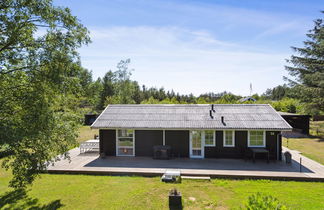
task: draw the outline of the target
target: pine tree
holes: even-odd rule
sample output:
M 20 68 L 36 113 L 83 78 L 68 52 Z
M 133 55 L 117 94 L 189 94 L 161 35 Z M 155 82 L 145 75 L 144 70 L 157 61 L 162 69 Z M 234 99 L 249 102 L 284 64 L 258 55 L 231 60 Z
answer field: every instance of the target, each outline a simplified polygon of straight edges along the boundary
M 292 47 L 292 49 L 299 55 L 292 55 L 290 59 L 286 61 L 292 66 L 285 66 L 289 73 L 294 79 L 286 78 L 294 87 L 294 89 L 297 93 L 299 99 L 307 104 L 307 112 L 311 113 L 315 113 L 324 112 L 324 26 L 323 19 L 318 19 L 314 21 L 315 25 L 313 29 L 309 31 L 307 35 L 308 39 L 304 43 L 304 48 Z

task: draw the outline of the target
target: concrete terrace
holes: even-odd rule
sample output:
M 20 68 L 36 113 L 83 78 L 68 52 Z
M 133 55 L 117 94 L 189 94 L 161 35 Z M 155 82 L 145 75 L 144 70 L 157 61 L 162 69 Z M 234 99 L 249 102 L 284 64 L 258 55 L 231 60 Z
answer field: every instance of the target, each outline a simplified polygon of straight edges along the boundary
M 131 175 L 154 176 L 160 176 L 168 169 L 175 169 L 180 170 L 181 175 L 192 176 L 209 176 L 213 178 L 219 177 L 234 178 L 276 179 L 289 180 L 318 181 L 324 181 L 324 166 L 306 157 L 302 156 L 299 152 L 283 148 L 283 152 L 289 150 L 292 154 L 293 161 L 292 164 L 287 164 L 282 161 L 272 161 L 268 164 L 265 160 L 257 160 L 254 164 L 252 160 L 232 159 L 200 159 L 178 158 L 167 160 L 155 160 L 149 157 L 107 157 L 104 159 L 99 158 L 98 153 L 86 153 L 80 154 L 79 147 L 69 151 L 71 160 L 60 160 L 53 165 L 48 167 L 48 173 L 64 173 L 87 174 L 116 175 Z M 300 168 L 299 161 L 301 156 L 302 160 L 302 172 L 300 173 Z

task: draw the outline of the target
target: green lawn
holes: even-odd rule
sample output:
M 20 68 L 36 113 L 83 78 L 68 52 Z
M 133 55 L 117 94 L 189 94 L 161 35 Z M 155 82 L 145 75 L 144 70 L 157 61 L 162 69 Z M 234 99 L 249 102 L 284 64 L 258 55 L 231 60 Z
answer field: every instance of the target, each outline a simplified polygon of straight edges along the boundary
M 324 126 L 324 121 L 320 121 L 316 122 L 311 122 L 311 127 L 310 132 L 312 136 L 308 138 L 288 138 L 290 139 L 283 138 L 283 146 L 288 147 L 288 148 L 300 151 L 304 155 L 324 165 L 324 139 L 321 133 L 320 133 L 322 128 L 323 130 Z M 319 133 L 321 135 L 317 136 L 315 136 Z
M 91 129 L 90 126 L 82 126 L 81 128 L 80 126 L 79 133 L 79 137 L 77 139 L 78 142 L 80 143 L 87 140 L 92 139 L 93 139 L 95 134 L 99 135 L 98 134 L 98 129 Z
M 283 146 L 287 147 L 291 149 L 300 151 L 304 155 L 324 165 L 324 140 L 320 138 L 288 138 L 290 139 L 283 138 Z
M 11 176 L 9 172 L 5 172 L 0 168 L 0 209 L 25 209 L 35 207 L 32 209 L 54 209 L 57 207 L 64 209 L 168 209 L 168 203 L 167 196 L 169 190 L 175 187 L 183 194 L 184 209 L 239 209 L 251 194 L 258 192 L 268 193 L 278 198 L 280 202 L 292 209 L 320 209 L 324 207 L 324 183 L 283 181 L 255 180 L 235 180 L 215 179 L 210 182 L 206 181 L 190 181 L 186 180 L 179 184 L 168 184 L 160 182 L 159 177 L 153 178 L 136 177 L 73 175 L 55 175 L 43 174 L 33 185 L 28 191 L 26 196 L 23 191 L 15 191 L 7 186 L 9 180 Z M 189 197 L 195 197 L 195 201 L 189 200 Z
M 159 177 L 151 178 L 119 176 L 100 176 L 78 175 L 55 175 L 43 174 L 32 186 L 28 188 L 27 193 L 7 187 L 11 176 L 10 172 L 5 171 L 0 167 L 0 209 L 54 209 L 58 208 L 67 209 L 168 209 L 168 191 L 175 187 L 183 194 L 184 209 L 238 209 L 243 206 L 249 196 L 254 193 L 261 192 L 272 195 L 277 198 L 290 209 L 323 209 L 324 205 L 324 183 L 318 182 L 304 182 L 282 181 L 258 180 L 236 180 L 214 179 L 210 182 L 206 181 L 190 181 L 186 180 L 179 184 L 168 184 L 160 182 Z M 316 142 L 316 139 L 294 139 L 293 141 L 289 140 L 289 147 L 297 147 L 301 145 L 300 151 L 306 151 L 306 148 L 310 148 L 310 153 L 322 157 L 323 146 L 324 142 Z M 79 142 L 93 138 L 93 135 L 97 133 L 97 130 L 92 130 L 87 126 L 83 126 L 80 130 Z M 190 200 L 189 197 L 194 197 L 195 201 Z

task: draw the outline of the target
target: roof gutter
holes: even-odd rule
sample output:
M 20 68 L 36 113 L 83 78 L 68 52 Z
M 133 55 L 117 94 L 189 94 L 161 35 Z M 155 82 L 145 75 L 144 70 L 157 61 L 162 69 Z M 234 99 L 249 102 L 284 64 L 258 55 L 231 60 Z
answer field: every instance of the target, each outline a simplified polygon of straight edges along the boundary
M 106 110 L 109 106 L 109 103 L 107 106 L 96 119 L 92 124 L 90 127 L 92 129 L 98 129 L 98 128 L 94 126 L 94 125 L 101 116 Z

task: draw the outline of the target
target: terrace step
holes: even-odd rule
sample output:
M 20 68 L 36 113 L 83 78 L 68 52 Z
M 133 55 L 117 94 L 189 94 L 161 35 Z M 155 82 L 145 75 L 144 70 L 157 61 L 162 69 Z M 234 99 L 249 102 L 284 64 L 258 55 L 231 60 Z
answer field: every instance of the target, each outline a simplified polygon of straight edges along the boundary
M 186 179 L 201 180 L 206 180 L 210 181 L 211 180 L 210 176 L 181 176 L 182 179 Z

